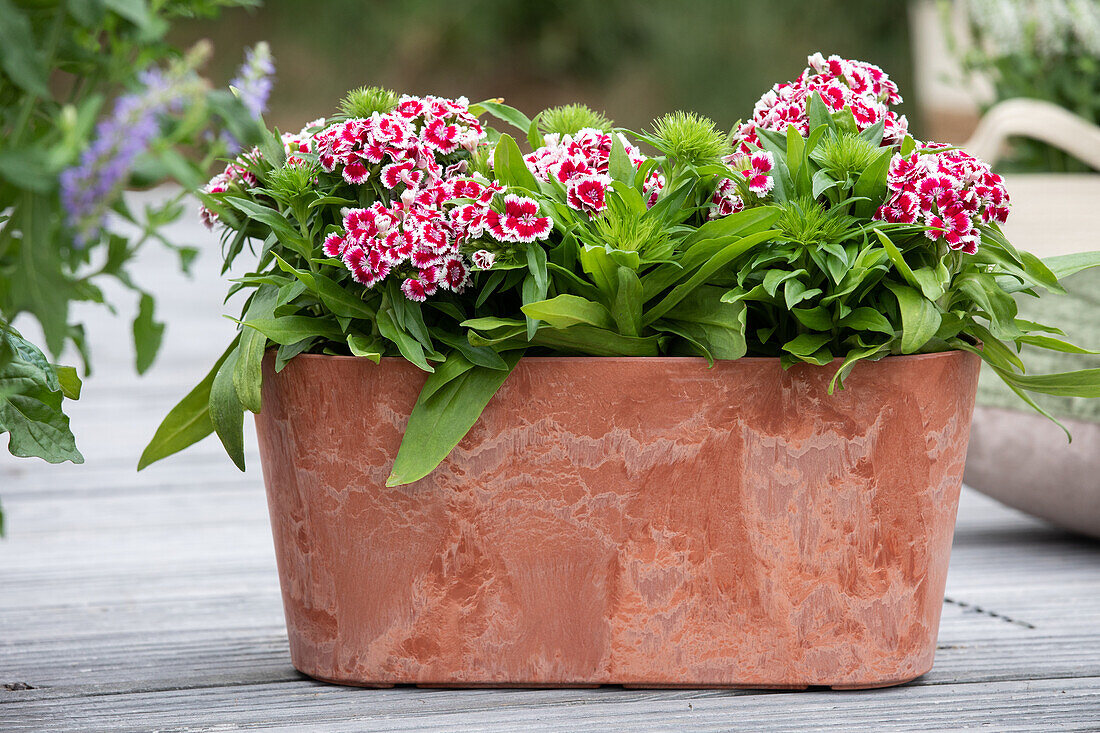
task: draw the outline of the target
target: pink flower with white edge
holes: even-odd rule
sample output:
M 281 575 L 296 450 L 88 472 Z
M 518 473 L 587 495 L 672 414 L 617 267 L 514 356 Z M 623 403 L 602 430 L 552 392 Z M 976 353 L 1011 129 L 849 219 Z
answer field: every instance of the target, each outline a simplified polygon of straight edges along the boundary
M 436 118 L 427 124 L 422 134 L 422 140 L 430 147 L 444 154 L 449 154 L 458 148 L 459 129 L 457 125 L 447 124 L 444 120 Z
M 400 162 L 388 164 L 382 168 L 380 178 L 382 185 L 391 190 L 402 184 L 409 188 L 416 189 L 423 176 L 421 171 L 415 169 L 415 163 L 411 160 L 405 160 Z
M 322 245 L 322 249 L 326 256 L 334 258 L 341 257 L 348 245 L 347 240 L 335 232 L 327 235 Z
M 844 59 L 834 55 L 827 59 L 819 52 L 807 58 L 808 65 L 796 80 L 774 86 L 759 99 L 754 108 L 752 119 L 738 127 L 733 140 L 735 148 L 746 153 L 759 146 L 758 128 L 783 133 L 791 124 L 805 137 L 809 132 L 808 105 L 813 94 L 819 95 L 829 112 L 840 112 L 846 108 L 852 111 L 858 130 L 865 130 L 881 121 L 884 127 L 883 145 L 896 145 L 907 133 L 907 120 L 889 108 L 902 101 L 896 86 L 879 67 L 861 61 Z
M 744 209 L 744 201 L 741 197 L 734 181 L 728 178 L 723 178 L 719 183 L 711 199 L 711 206 L 708 215 L 708 219 L 715 219 L 731 215 Z
M 394 112 L 407 119 L 417 118 L 423 116 L 426 111 L 426 106 L 421 98 L 406 95 L 403 95 L 399 100 Z
M 889 203 L 882 205 L 874 217 L 890 223 L 912 224 L 917 222 L 920 213 L 919 204 L 919 198 L 912 191 L 903 191 L 890 199 Z
M 469 270 L 465 263 L 458 256 L 452 256 L 445 259 L 440 266 L 442 277 L 440 283 L 442 288 L 456 292 L 460 292 L 467 286 L 469 279 Z
M 553 228 L 552 218 L 548 217 L 540 217 L 538 203 L 532 199 L 512 194 L 506 194 L 504 201 L 505 209 L 502 219 L 502 227 L 512 241 L 521 242 L 531 242 L 548 238 Z
M 611 184 L 611 177 L 604 175 L 593 175 L 589 174 L 576 177 L 569 181 L 567 188 L 567 203 L 570 208 L 590 214 L 596 214 L 606 209 L 606 192 Z
M 345 165 L 342 171 L 342 176 L 348 183 L 357 185 L 366 183 L 369 179 L 370 175 L 370 171 L 362 161 L 352 161 Z
M 1009 199 L 1000 176 L 994 174 L 986 163 L 960 150 L 952 150 L 938 143 L 925 143 L 921 147 L 924 152 L 914 152 L 906 156 L 894 154 L 887 172 L 888 196 L 873 218 L 891 223 L 913 224 L 923 222 L 926 236 L 934 242 L 943 242 L 951 249 L 970 254 L 976 253 L 981 237 L 980 224 L 1003 223 L 1008 215 Z
M 764 151 L 752 153 L 749 157 L 749 167 L 741 172 L 748 181 L 748 187 L 751 192 L 759 196 L 766 196 L 774 186 L 774 178 L 770 175 L 774 167 L 774 158 L 771 152 Z
M 487 250 L 479 250 L 474 252 L 471 259 L 474 265 L 481 270 L 490 270 L 495 262 L 496 256 L 495 254 Z
M 513 241 L 512 236 L 505 226 L 505 218 L 503 214 L 492 209 L 486 212 L 484 221 L 486 230 L 494 239 L 502 242 Z
M 569 188 L 572 181 L 582 178 L 607 175 L 614 139 L 610 133 L 586 127 L 573 135 L 546 134 L 542 146 L 524 158 L 526 165 L 537 179 L 545 181 L 556 180 Z M 654 205 L 664 184 L 664 178 L 654 172 L 647 177 L 644 186 L 648 206 Z M 649 159 L 621 134 L 616 134 L 632 165 L 637 169 Z M 593 186 L 585 186 L 590 190 L 594 190 Z
M 424 282 L 418 279 L 410 278 L 406 278 L 401 286 L 401 291 L 408 300 L 416 302 L 425 302 L 429 294 L 429 286 Z M 435 288 L 432 288 L 433 293 Z
M 237 157 L 235 161 L 229 163 L 220 174 L 213 177 L 202 189 L 204 193 L 225 193 L 232 187 L 248 188 L 256 185 L 257 181 L 255 176 L 246 167 L 260 158 L 260 152 L 256 147 L 252 150 Z M 215 212 L 204 205 L 199 205 L 200 220 L 208 229 L 212 229 L 219 216 Z

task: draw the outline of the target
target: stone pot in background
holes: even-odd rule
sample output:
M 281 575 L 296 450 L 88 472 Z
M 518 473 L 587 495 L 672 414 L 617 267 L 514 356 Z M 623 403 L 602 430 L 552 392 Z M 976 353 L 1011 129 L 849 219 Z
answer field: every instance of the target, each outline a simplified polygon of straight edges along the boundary
M 932 667 L 979 363 L 972 353 L 953 352 L 901 357 L 857 365 L 841 392 L 825 394 L 833 368 L 800 366 L 784 372 L 775 358 L 707 363 L 695 358 L 524 358 L 463 441 L 435 472 L 413 485 L 384 487 L 408 415 L 427 376 L 401 359 L 383 359 L 381 365 L 350 357 L 298 356 L 276 375 L 268 356 L 257 424 L 293 663 L 311 677 L 353 685 L 557 686 L 615 684 L 632 686 L 871 687 L 903 683 Z

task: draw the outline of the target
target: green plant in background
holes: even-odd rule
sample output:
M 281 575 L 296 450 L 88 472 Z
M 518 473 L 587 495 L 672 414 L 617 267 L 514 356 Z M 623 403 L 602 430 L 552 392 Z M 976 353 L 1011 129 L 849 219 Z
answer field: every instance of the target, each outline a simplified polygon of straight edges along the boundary
M 308 119 L 302 110 L 327 109 L 331 102 L 368 75 L 372 82 L 394 88 L 482 98 L 499 95 L 516 107 L 535 110 L 570 101 L 586 101 L 604 110 L 622 126 L 639 129 L 669 109 L 692 109 L 717 120 L 732 120 L 745 112 L 781 69 L 801 62 L 803 48 L 830 47 L 889 66 L 900 83 L 909 82 L 911 61 L 907 24 L 899 20 L 899 5 L 878 0 L 737 0 L 697 0 L 691 3 L 565 0 L 542 4 L 509 0 L 469 0 L 458 13 L 448 0 L 408 0 L 372 3 L 366 8 L 360 0 L 326 0 L 301 13 L 299 0 L 265 0 L 265 12 L 253 19 L 240 12 L 228 13 L 217 28 L 183 26 L 176 37 L 188 40 L 209 35 L 219 44 L 266 37 L 284 54 L 309 59 L 308 73 L 285 74 L 268 118 L 284 129 L 300 127 Z
M 994 87 L 995 102 L 1018 97 L 1032 98 L 1052 102 L 1095 124 L 1100 124 L 1100 4 L 1093 0 L 963 0 L 971 38 L 968 43 L 960 44 L 957 39 L 951 39 L 965 71 L 988 79 Z M 1003 165 L 1010 170 L 1070 172 L 1091 170 L 1087 165 L 1048 145 L 1034 140 L 1020 140 L 1013 145 L 1013 153 Z M 945 19 L 949 17 L 950 3 L 943 3 Z
M 185 271 L 198 251 L 166 240 L 160 230 L 181 215 L 183 193 L 200 185 L 213 158 L 259 137 L 256 117 L 270 87 L 270 58 L 263 46 L 253 51 L 238 80 L 239 98 L 227 90 L 215 92 L 197 72 L 211 52 L 207 43 L 182 52 L 164 40 L 173 18 L 211 16 L 223 6 L 249 4 L 211 0 L 47 2 L 0 1 L 0 238 L 0 433 L 8 433 L 8 451 L 19 457 L 35 456 L 50 462 L 83 461 L 63 410 L 63 400 L 78 398 L 82 382 L 75 368 L 54 364 L 68 346 L 76 347 L 86 376 L 92 369 L 82 326 L 70 317 L 70 304 L 80 300 L 109 306 L 98 283 L 110 277 L 136 293 L 140 304 L 133 328 L 138 372 L 148 370 L 160 345 L 164 326 L 155 319 L 153 294 L 131 279 L 126 266 L 144 244 L 154 240 L 175 250 Z M 182 183 L 181 195 L 137 213 L 128 209 L 122 191 L 167 181 Z M 36 346 L 16 328 L 22 316 L 37 320 L 45 342 Z M 111 220 L 126 223 L 136 235 L 117 234 Z M 189 153 L 201 145 L 202 155 L 196 158 Z

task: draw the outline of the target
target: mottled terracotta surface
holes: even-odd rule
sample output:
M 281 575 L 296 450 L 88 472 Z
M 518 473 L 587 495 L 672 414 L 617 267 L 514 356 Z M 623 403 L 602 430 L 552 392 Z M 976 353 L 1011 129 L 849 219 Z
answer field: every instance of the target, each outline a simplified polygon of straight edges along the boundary
M 384 483 L 424 375 L 405 361 L 302 356 L 276 375 L 268 358 L 257 425 L 294 666 L 312 676 L 351 685 L 576 685 L 614 683 L 636 686 L 867 687 L 900 683 L 925 673 L 932 664 L 978 371 L 978 357 L 958 352 L 895 358 L 857 366 L 842 393 L 825 394 L 831 368 L 798 367 L 783 373 L 775 359 L 745 359 L 708 366 L 698 359 L 524 358 L 467 437 L 437 471 L 414 485 L 386 489 Z

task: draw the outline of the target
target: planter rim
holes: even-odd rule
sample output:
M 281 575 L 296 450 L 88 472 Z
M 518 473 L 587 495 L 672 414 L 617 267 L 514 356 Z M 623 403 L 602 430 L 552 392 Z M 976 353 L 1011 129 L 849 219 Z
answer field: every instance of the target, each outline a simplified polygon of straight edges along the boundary
M 650 362 L 674 365 L 696 363 L 709 361 L 703 356 L 667 356 L 645 357 L 609 356 L 523 356 L 521 362 L 559 362 L 566 363 L 600 361 L 609 363 L 616 362 Z M 973 354 L 967 350 L 957 349 L 945 351 L 915 354 L 889 355 L 875 362 L 860 361 L 856 363 L 880 363 L 884 361 L 918 360 L 929 360 L 963 354 Z M 293 359 L 352 361 L 371 361 L 365 357 L 347 355 L 336 355 L 303 353 L 296 355 Z M 735 359 L 716 359 L 714 363 L 779 363 L 780 357 L 746 357 Z M 413 365 L 403 357 L 392 357 L 380 357 L 384 363 L 403 362 Z M 836 357 L 828 366 L 844 361 L 844 357 Z

